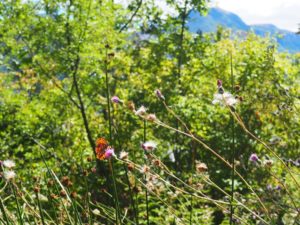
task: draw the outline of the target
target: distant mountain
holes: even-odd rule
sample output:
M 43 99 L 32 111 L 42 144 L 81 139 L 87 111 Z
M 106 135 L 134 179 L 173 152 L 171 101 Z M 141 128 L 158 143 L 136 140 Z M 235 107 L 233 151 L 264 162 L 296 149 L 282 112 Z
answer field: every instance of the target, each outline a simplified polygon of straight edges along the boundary
M 219 8 L 211 8 L 209 12 L 206 16 L 201 16 L 199 12 L 195 11 L 192 11 L 189 16 L 188 25 L 190 32 L 196 32 L 201 30 L 203 32 L 215 32 L 219 25 L 233 30 L 234 31 L 249 31 L 253 30 L 257 35 L 262 36 L 270 35 L 276 39 L 279 45 L 279 51 L 287 51 L 293 53 L 300 52 L 300 35 L 297 35 L 293 32 L 277 28 L 277 27 L 271 24 L 248 25 L 237 15 Z

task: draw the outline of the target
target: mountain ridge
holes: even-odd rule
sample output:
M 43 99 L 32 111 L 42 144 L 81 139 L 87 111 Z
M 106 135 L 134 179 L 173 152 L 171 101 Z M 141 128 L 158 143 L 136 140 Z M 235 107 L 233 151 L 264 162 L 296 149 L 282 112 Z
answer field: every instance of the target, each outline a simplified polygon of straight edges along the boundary
M 246 31 L 244 32 L 254 31 L 255 34 L 262 36 L 270 35 L 276 39 L 278 43 L 278 47 L 279 51 L 287 51 L 291 53 L 295 53 L 300 52 L 300 36 L 290 31 L 283 29 L 281 29 L 272 24 L 247 24 L 236 14 L 217 7 L 212 7 L 206 16 L 202 16 L 199 12 L 195 11 L 191 11 L 189 15 L 189 19 L 187 24 L 190 31 L 195 33 L 200 30 L 203 32 L 215 32 L 218 26 L 220 26 L 231 29 L 234 31 Z

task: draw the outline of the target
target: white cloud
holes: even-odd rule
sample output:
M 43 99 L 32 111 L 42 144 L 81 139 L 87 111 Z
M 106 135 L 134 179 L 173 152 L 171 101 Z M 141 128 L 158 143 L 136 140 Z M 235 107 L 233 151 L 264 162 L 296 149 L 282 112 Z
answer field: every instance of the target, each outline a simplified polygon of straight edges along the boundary
M 280 28 L 289 30 L 294 31 L 298 31 L 298 25 L 300 22 L 300 0 L 212 0 L 212 6 L 217 6 L 228 11 L 235 13 L 239 16 L 248 24 L 263 24 L 270 23 L 275 25 Z
M 273 24 L 282 29 L 294 31 L 298 31 L 298 24 L 300 24 L 300 0 L 211 0 L 210 6 L 217 6 L 225 10 L 232 12 L 236 14 L 240 17 L 248 24 Z M 154 0 L 154 3 L 164 11 L 163 15 L 169 14 L 173 14 L 176 12 L 173 8 L 166 4 L 166 0 Z M 114 0 L 126 6 L 133 0 Z M 178 0 L 176 1 L 180 2 L 183 0 Z

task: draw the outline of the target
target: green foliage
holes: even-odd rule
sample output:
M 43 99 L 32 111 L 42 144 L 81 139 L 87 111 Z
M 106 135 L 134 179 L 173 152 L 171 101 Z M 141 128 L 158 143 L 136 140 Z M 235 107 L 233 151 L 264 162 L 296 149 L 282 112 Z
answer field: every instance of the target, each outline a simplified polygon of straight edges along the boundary
M 113 187 L 108 161 L 97 161 L 94 155 L 95 140 L 100 136 L 109 139 L 108 110 L 105 77 L 107 73 L 110 96 L 117 95 L 125 104 L 111 104 L 112 136 L 110 143 L 115 149 L 117 156 L 122 150 L 129 153 L 129 157 L 135 164 L 143 166 L 146 160 L 153 171 L 164 179 L 149 192 L 149 212 L 151 224 L 229 224 L 228 203 L 222 210 L 212 202 L 191 195 L 197 190 L 214 199 L 229 203 L 229 197 L 207 181 L 207 177 L 223 190 L 230 193 L 231 181 L 231 169 L 195 140 L 147 120 L 146 139 L 156 141 L 158 146 L 154 153 L 168 168 L 170 172 L 182 180 L 177 180 L 146 157 L 141 148 L 144 134 L 144 121 L 127 108 L 129 101 L 134 102 L 136 109 L 143 105 L 161 121 L 182 131 L 187 131 L 155 96 L 154 91 L 159 88 L 166 99 L 166 103 L 186 124 L 192 134 L 212 148 L 227 161 L 231 161 L 232 139 L 231 126 L 233 121 L 228 108 L 212 104 L 217 79 L 223 80 L 223 88 L 242 100 L 235 110 L 252 133 L 270 145 L 277 154 L 288 162 L 294 173 L 299 173 L 299 168 L 292 163 L 299 157 L 299 123 L 298 104 L 300 56 L 277 52 L 275 44 L 267 38 L 261 38 L 249 33 L 243 40 L 235 38 L 230 32 L 220 28 L 216 34 L 190 34 L 186 28 L 187 15 L 193 8 L 205 13 L 207 9 L 207 1 L 165 1 L 176 12 L 168 16 L 151 1 L 132 1 L 127 7 L 110 1 L 79 0 L 67 1 L 0 1 L 0 47 L 1 51 L 0 80 L 0 144 L 1 160 L 12 159 L 16 162 L 17 179 L 11 184 L 26 194 L 15 197 L 24 204 L 24 222 L 40 221 L 37 208 L 37 198 L 33 191 L 34 186 L 39 186 L 41 195 L 47 198 L 40 203 L 47 224 L 72 223 L 94 224 L 97 220 L 108 225 L 114 221 Z M 249 137 L 236 122 L 235 129 L 236 169 L 250 184 L 268 208 L 270 217 L 264 213 L 257 199 L 245 184 L 237 176 L 235 182 L 236 198 L 271 224 L 292 224 L 297 218 L 291 197 L 299 207 L 299 191 L 292 178 L 280 162 L 258 142 Z M 128 172 L 126 164 L 116 160 L 114 166 L 123 223 L 128 224 L 137 223 L 146 224 L 145 186 L 138 181 L 151 185 L 152 176 L 140 172 L 140 168 Z M 12 221 L 17 221 L 16 204 L 12 200 L 12 190 L 5 187 L 6 179 L 0 179 L 1 199 Z M 244 208 L 235 206 L 235 214 L 250 224 L 257 224 L 258 219 Z M 72 184 L 63 184 L 72 198 L 70 202 L 65 198 L 49 169 L 61 179 L 67 176 Z M 249 162 L 249 156 L 255 152 L 262 161 L 270 158 L 275 162 L 271 168 Z M 202 174 L 195 171 L 199 160 L 208 166 L 208 173 Z M 289 189 L 289 194 L 270 172 L 280 178 Z M 267 185 L 280 185 L 282 189 L 270 192 Z M 233 65 L 233 87 L 231 73 L 231 56 Z M 175 162 L 168 157 L 174 152 Z

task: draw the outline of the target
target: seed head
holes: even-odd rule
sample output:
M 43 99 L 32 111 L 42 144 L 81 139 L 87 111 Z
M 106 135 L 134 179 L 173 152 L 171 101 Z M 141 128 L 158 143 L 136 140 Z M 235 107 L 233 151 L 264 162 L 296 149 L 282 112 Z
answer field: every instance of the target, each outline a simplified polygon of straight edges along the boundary
M 118 98 L 120 97 L 117 96 L 113 96 L 111 99 L 112 102 L 118 104 L 123 102 Z
M 97 171 L 97 170 L 94 166 L 92 169 L 91 167 L 91 172 L 94 173 L 98 172 Z
M 128 166 L 127 167 L 129 171 L 133 171 L 135 167 L 134 164 L 130 164 L 132 163 L 128 164 Z
M 265 159 L 267 160 L 264 160 L 264 165 L 269 168 L 273 166 L 273 160 L 269 159 Z
M 10 171 L 5 171 L 3 172 L 4 178 L 8 181 L 13 180 L 15 178 L 16 174 L 14 171 L 8 170 Z
M 154 150 L 157 146 L 157 144 L 153 141 L 148 141 L 144 143 L 143 142 L 142 147 L 144 150 L 149 152 Z
M 92 162 L 92 157 L 90 156 L 88 156 L 87 159 L 88 162 Z
M 122 160 L 127 160 L 128 158 L 128 152 L 122 151 L 121 150 L 119 158 Z
M 37 193 L 41 192 L 40 191 L 40 187 L 39 186 L 35 186 L 34 188 L 34 192 Z
M 9 169 L 11 169 L 15 167 L 15 162 L 11 160 L 4 160 L 2 163 L 3 166 Z
M 222 86 L 222 80 L 218 79 L 217 82 L 218 89 L 219 88 L 223 87 Z
M 164 101 L 165 99 L 165 97 L 164 97 L 159 89 L 156 89 L 155 92 L 156 96 L 161 100 Z
M 51 186 L 50 187 L 54 185 L 54 181 L 50 179 L 51 180 L 48 180 L 47 184 L 49 185 L 47 186 Z
M 140 172 L 144 174 L 148 173 L 150 170 L 150 169 L 147 165 L 143 165 L 143 167 L 142 167 Z
M 50 196 L 52 199 L 57 199 L 59 197 L 53 193 L 51 193 Z
M 114 154 L 114 149 L 113 148 L 109 146 L 106 150 L 105 153 L 105 159 L 109 159 L 116 154 Z
M 131 111 L 135 112 L 135 106 L 134 102 L 130 101 L 128 102 L 127 103 L 127 108 Z
M 77 192 L 73 191 L 74 192 L 71 192 L 70 196 L 73 198 L 77 198 L 78 196 Z
M 151 114 L 147 115 L 146 119 L 151 122 L 153 122 L 157 120 L 156 115 L 154 114 Z
M 206 164 L 201 162 L 202 163 L 197 163 L 196 166 L 196 170 L 198 173 L 202 173 L 207 171 L 208 169 L 207 165 Z
M 146 114 L 147 109 L 143 106 L 141 106 L 136 112 L 135 110 L 135 115 L 140 116 L 142 116 Z
M 60 191 L 60 196 L 62 197 L 66 197 L 67 193 L 66 195 L 66 192 L 63 190 Z
M 258 155 L 254 153 L 250 155 L 249 160 L 253 162 L 258 162 L 259 160 L 258 156 L 256 156 Z

